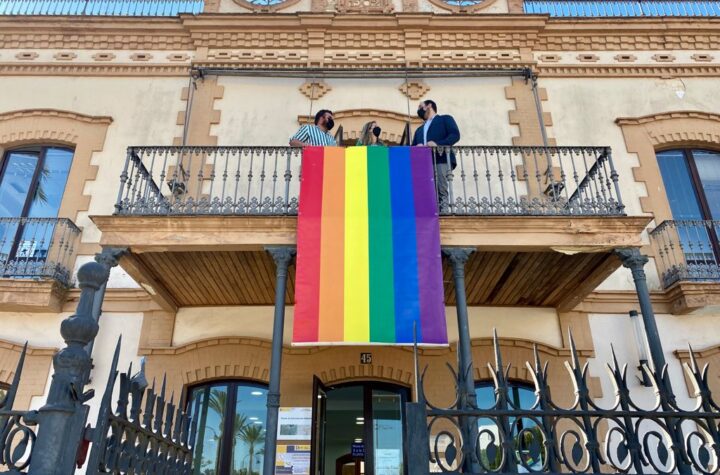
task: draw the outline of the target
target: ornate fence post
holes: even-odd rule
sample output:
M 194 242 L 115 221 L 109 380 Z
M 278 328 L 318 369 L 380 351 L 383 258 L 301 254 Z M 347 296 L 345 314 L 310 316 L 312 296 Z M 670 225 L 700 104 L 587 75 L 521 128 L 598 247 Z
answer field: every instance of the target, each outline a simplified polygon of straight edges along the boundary
M 289 264 L 292 262 L 296 252 L 294 247 L 272 247 L 267 249 L 275 261 L 276 267 L 275 307 L 274 316 L 270 374 L 267 404 L 267 416 L 264 463 L 263 470 L 263 475 L 273 475 L 275 470 L 275 462 L 277 435 L 278 418 L 280 402 L 280 385 L 284 322 L 285 314 L 285 298 Z
M 649 261 L 648 257 L 640 253 L 638 248 L 624 248 L 615 250 L 616 255 L 621 259 L 623 266 L 631 271 L 635 285 L 653 367 L 653 371 L 663 410 L 670 411 L 677 408 L 673 391 L 666 371 L 667 367 L 653 310 L 644 270 L 644 265 Z M 672 441 L 672 448 L 675 458 L 678 472 L 683 475 L 693 473 L 685 455 L 685 444 L 681 426 L 682 420 L 671 417 L 666 418 L 669 435 Z
M 474 375 L 467 309 L 465 281 L 465 265 L 474 250 L 473 248 L 443 248 L 442 252 L 451 262 L 455 287 L 456 305 L 459 338 L 458 345 L 458 358 L 459 402 L 461 410 L 469 410 L 477 406 L 475 392 Z M 463 417 L 461 424 L 464 441 L 463 445 L 465 470 L 472 473 L 477 473 L 476 447 L 478 430 L 476 418 L 468 417 Z
M 93 396 L 93 392 L 84 393 L 92 360 L 84 347 L 95 338 L 99 329 L 97 322 L 92 318 L 92 310 L 95 294 L 107 280 L 109 275 L 107 267 L 95 262 L 84 264 L 79 270 L 77 278 L 81 294 L 76 314 L 69 317 L 62 322 L 60 332 L 67 345 L 53 357 L 54 372 L 46 403 L 39 411 L 38 419 L 39 425 L 34 453 L 39 454 L 31 460 L 29 473 L 40 475 L 64 475 L 73 473 L 78 449 L 82 442 L 89 407 L 83 404 Z

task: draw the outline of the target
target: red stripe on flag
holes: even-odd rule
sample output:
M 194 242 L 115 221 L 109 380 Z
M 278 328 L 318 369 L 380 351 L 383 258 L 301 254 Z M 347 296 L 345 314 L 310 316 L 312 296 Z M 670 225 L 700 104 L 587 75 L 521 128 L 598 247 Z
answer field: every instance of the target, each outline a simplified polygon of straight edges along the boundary
M 324 148 L 320 147 L 306 147 L 303 152 L 301 173 L 302 179 L 299 201 L 297 237 L 297 255 L 295 293 L 296 297 L 293 330 L 293 342 L 318 342 L 320 273 L 321 228 Z

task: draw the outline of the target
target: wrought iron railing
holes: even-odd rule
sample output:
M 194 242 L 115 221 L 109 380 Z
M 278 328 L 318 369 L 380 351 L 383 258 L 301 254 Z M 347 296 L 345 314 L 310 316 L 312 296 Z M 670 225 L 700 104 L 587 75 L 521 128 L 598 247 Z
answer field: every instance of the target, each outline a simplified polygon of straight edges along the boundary
M 129 147 L 116 204 L 116 214 L 133 215 L 185 215 L 204 214 L 227 215 L 297 215 L 301 166 L 301 149 L 288 147 Z M 442 162 L 444 154 L 451 153 L 456 157 L 457 167 L 445 173 L 448 186 L 447 197 L 439 200 L 442 215 L 622 215 L 624 211 L 618 184 L 618 175 L 614 167 L 610 151 L 608 147 L 540 147 L 465 146 L 434 149 L 434 157 Z M 442 182 L 442 169 L 436 166 L 436 182 Z
M 67 286 L 71 284 L 72 267 L 80 236 L 80 230 L 71 220 L 64 218 L 26 218 L 20 217 L 0 218 L 0 278 L 21 278 L 54 279 Z
M 518 407 L 509 396 L 511 365 L 504 366 L 497 338 L 494 342 L 495 364 L 487 363 L 494 380 L 495 402 L 491 408 L 478 408 L 472 396 L 463 393 L 463 375 L 454 373 L 459 396 L 450 407 L 442 408 L 431 404 L 425 397 L 421 377 L 418 386 L 418 402 L 407 404 L 409 448 L 409 475 L 426 475 L 433 472 L 454 473 L 533 473 L 537 472 L 598 474 L 605 473 L 652 473 L 656 474 L 685 473 L 717 474 L 720 467 L 720 408 L 713 399 L 708 384 L 707 368 L 700 367 L 691 348 L 690 364 L 684 363 L 686 375 L 694 390 L 695 404 L 690 408 L 680 407 L 676 402 L 665 366 L 656 371 L 644 366 L 654 392 L 653 404 L 643 404 L 631 396 L 626 367 L 619 364 L 613 350 L 613 360 L 607 366 L 614 389 L 614 400 L 603 408 L 590 395 L 587 363 L 582 366 L 571 335 L 571 359 L 565 363 L 574 392 L 574 400 L 567 408 L 555 402 L 548 380 L 548 364 L 543 364 L 535 346 L 534 361 L 524 368 L 534 381 L 535 400 L 531 407 Z
M 707 17 L 720 16 L 720 2 L 715 0 L 589 0 L 524 0 L 524 13 L 539 14 L 548 14 L 554 17 L 688 17 Z
M 650 239 L 654 249 L 663 285 L 667 287 L 678 281 L 720 281 L 720 242 L 718 238 L 720 234 L 720 221 L 704 220 L 666 220 L 650 232 Z

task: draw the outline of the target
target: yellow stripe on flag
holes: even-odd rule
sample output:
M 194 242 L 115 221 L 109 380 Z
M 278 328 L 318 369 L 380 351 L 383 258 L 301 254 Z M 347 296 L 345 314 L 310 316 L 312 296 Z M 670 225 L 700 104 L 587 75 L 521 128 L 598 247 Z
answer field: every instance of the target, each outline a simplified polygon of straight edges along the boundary
M 348 147 L 346 151 L 345 184 L 345 226 L 344 271 L 344 341 L 349 342 L 369 342 L 370 325 L 369 318 L 369 249 L 367 163 L 367 147 Z

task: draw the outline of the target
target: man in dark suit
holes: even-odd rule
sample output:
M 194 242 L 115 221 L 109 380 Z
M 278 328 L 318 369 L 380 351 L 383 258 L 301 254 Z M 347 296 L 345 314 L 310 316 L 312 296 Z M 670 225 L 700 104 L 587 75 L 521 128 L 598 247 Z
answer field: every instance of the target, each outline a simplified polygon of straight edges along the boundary
M 415 131 L 412 144 L 414 146 L 422 145 L 434 147 L 448 147 L 457 143 L 460 139 L 459 129 L 453 117 L 449 115 L 437 115 L 437 104 L 431 100 L 425 100 L 420 103 L 417 110 L 418 116 L 424 120 L 424 124 Z M 454 152 L 436 151 L 434 155 L 435 165 L 436 185 L 438 194 L 439 208 L 442 212 L 448 205 L 448 173 L 456 167 L 456 158 Z

